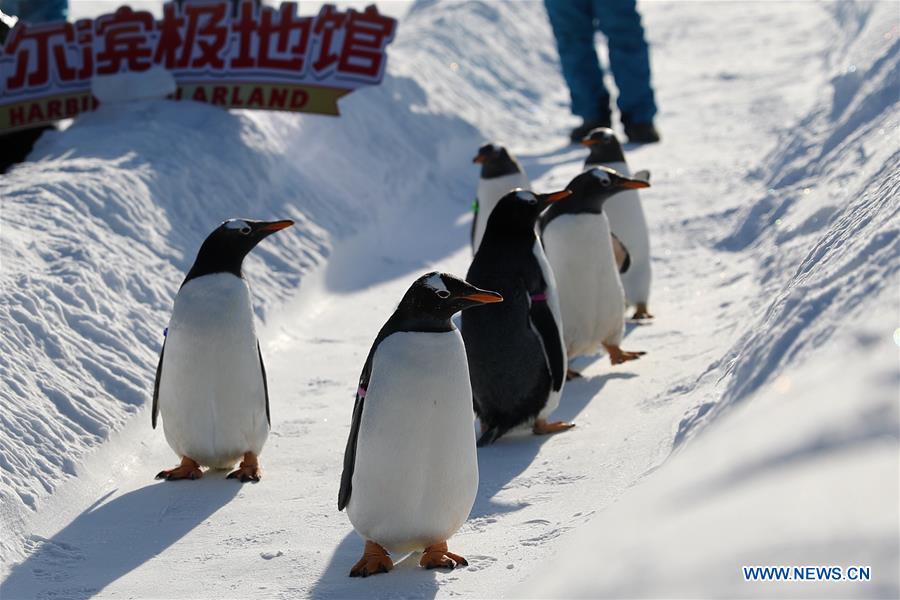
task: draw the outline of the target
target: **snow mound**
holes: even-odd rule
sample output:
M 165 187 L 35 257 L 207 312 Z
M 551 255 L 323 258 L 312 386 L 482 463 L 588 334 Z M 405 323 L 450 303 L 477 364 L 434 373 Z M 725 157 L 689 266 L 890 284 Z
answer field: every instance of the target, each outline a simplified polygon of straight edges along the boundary
M 900 235 L 898 193 L 900 186 L 900 151 L 896 145 L 897 109 L 900 98 L 900 39 L 888 33 L 893 22 L 884 5 L 847 3 L 834 6 L 834 18 L 845 38 L 844 51 L 833 53 L 832 96 L 782 135 L 776 148 L 753 174 L 768 190 L 735 215 L 735 229 L 716 244 L 723 251 L 748 251 L 757 261 L 762 298 L 771 299 L 758 319 L 722 358 L 729 387 L 715 405 L 702 405 L 683 423 L 676 442 L 680 442 L 701 423 L 716 419 L 719 413 L 746 398 L 785 369 L 805 361 L 854 315 L 889 289 L 896 292 Z

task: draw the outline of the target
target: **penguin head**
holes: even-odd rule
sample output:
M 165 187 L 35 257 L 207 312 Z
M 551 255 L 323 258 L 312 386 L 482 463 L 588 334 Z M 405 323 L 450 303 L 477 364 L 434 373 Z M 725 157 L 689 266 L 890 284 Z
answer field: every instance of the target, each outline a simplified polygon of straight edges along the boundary
M 591 164 L 617 162 L 625 162 L 623 151 L 620 143 L 613 130 L 605 127 L 600 127 L 592 130 L 581 140 L 581 144 L 589 148 L 590 154 L 586 161 Z
M 522 170 L 518 162 L 506 148 L 502 145 L 494 143 L 486 143 L 479 148 L 477 153 L 472 162 L 477 164 L 481 164 L 481 177 L 487 179 L 521 172 Z
M 486 236 L 501 231 L 509 235 L 524 234 L 531 237 L 536 222 L 542 211 L 553 203 L 564 199 L 572 195 L 572 191 L 564 190 L 547 194 L 540 194 L 518 188 L 511 191 L 501 198 L 491 213 L 486 228 Z
M 502 302 L 502 296 L 495 292 L 480 289 L 457 277 L 446 273 L 432 272 L 418 278 L 411 286 L 401 301 L 397 311 L 420 321 L 448 322 L 452 315 L 462 310 L 483 304 Z
M 577 197 L 590 197 L 599 198 L 603 201 L 620 191 L 627 189 L 637 189 L 650 187 L 649 182 L 641 179 L 627 177 L 608 167 L 598 166 L 587 170 L 577 176 L 566 187 Z
M 228 272 L 240 277 L 243 259 L 258 243 L 271 234 L 291 226 L 295 223 L 291 220 L 261 221 L 234 218 L 224 221 L 220 226 L 210 233 L 201 246 L 194 263 L 184 282 L 197 277 L 213 273 Z

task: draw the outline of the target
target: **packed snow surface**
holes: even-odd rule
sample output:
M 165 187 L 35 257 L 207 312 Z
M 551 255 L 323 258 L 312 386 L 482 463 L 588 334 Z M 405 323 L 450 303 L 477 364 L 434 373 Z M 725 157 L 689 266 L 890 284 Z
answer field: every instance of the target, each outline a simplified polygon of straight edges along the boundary
M 900 26 L 895 3 L 645 3 L 641 7 L 652 48 L 663 144 L 626 149 L 632 169 L 651 169 L 653 187 L 641 193 L 654 247 L 653 324 L 629 326 L 623 347 L 649 351 L 642 360 L 613 368 L 602 357 L 574 362 L 586 377 L 568 384 L 555 417 L 578 422 L 575 430 L 545 439 L 517 433 L 478 453 L 481 482 L 470 519 L 449 543 L 471 566 L 451 572 L 422 571 L 411 558 L 386 575 L 360 580 L 346 577 L 363 545 L 335 504 L 356 382 L 372 340 L 412 280 L 433 268 L 464 275 L 468 265 L 469 207 L 478 176 L 470 160 L 485 138 L 505 143 L 517 154 L 540 192 L 560 188 L 579 172 L 586 151 L 566 144 L 567 93 L 557 68 L 554 44 L 541 3 L 418 2 L 401 22 L 384 83 L 341 100 L 342 118 L 222 110 L 200 104 L 147 100 L 109 105 L 42 139 L 28 161 L 0 179 L 2 218 L 0 513 L 3 598 L 162 597 L 671 597 L 771 596 L 896 597 L 900 594 L 900 454 L 898 293 L 900 157 L 897 134 L 900 87 Z M 175 293 L 204 236 L 228 217 L 293 218 L 298 225 L 262 242 L 246 261 L 269 377 L 273 428 L 262 456 L 263 482 L 242 486 L 214 471 L 195 483 L 153 482 L 152 475 L 178 460 L 150 424 L 148 404 L 158 352 Z M 795 583 L 744 582 L 741 565 L 871 565 L 871 582 Z

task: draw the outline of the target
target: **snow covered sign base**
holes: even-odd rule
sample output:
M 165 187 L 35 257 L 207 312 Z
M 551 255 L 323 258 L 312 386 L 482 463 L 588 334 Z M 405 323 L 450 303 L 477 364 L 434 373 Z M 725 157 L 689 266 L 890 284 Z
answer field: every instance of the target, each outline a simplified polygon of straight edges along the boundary
M 244 0 L 235 8 L 229 0 L 214 0 L 206 2 L 164 5 L 162 19 L 156 21 L 150 13 L 123 6 L 111 14 L 70 23 L 64 21 L 34 25 L 19 21 L 10 33 L 0 54 L 0 130 L 13 130 L 37 126 L 97 108 L 98 102 L 90 92 L 93 77 L 109 77 L 121 73 L 140 73 L 156 67 L 168 70 L 178 84 L 172 98 L 201 101 L 226 107 L 320 113 L 338 116 L 337 100 L 360 86 L 380 84 L 386 65 L 386 47 L 394 38 L 397 20 L 381 15 L 373 4 L 362 11 L 339 11 L 334 5 L 324 5 L 315 16 L 299 17 L 296 2 L 283 2 L 279 8 L 261 7 L 252 0 Z

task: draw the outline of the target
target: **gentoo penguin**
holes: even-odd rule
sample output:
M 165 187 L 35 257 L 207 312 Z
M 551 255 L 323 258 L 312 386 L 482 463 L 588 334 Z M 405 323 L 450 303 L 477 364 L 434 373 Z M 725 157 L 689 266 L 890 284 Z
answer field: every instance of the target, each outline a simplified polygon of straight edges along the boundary
M 528 178 L 523 168 L 516 159 L 503 145 L 489 143 L 480 147 L 472 163 L 481 164 L 481 170 L 474 207 L 474 211 L 471 235 L 473 254 L 477 251 L 484 233 L 488 217 L 499 200 L 508 192 L 516 188 L 529 189 L 530 185 Z
M 266 373 L 256 335 L 249 287 L 242 275 L 243 259 L 264 237 L 294 224 L 290 219 L 268 222 L 244 219 L 231 219 L 224 222 L 206 238 L 176 297 L 156 372 L 151 415 L 154 430 L 161 413 L 166 440 L 181 460 L 180 466 L 158 473 L 157 478 L 169 480 L 201 478 L 201 466 L 230 469 L 240 459 L 240 468 L 227 476 L 244 482 L 260 480 L 260 473 L 257 458 L 267 438 L 270 423 Z
M 576 176 L 566 188 L 572 192 L 572 197 L 565 202 L 552 206 L 541 216 L 540 227 L 544 248 L 558 284 L 566 348 L 570 358 L 593 352 L 602 344 L 609 353 L 612 365 L 638 358 L 643 352 L 628 352 L 619 348 L 624 332 L 625 297 L 620 279 L 607 219 L 603 212 L 610 199 L 624 190 L 648 187 L 648 182 L 625 177 L 606 167 L 595 167 Z M 578 376 L 576 372 L 570 372 L 569 377 Z
M 648 310 L 651 279 L 650 249 L 647 225 L 638 192 L 634 189 L 629 189 L 610 198 L 604 206 L 612 232 L 628 250 L 631 265 L 621 275 L 627 302 L 635 306 L 634 319 L 648 319 L 653 317 Z M 585 162 L 585 170 L 598 166 L 606 166 L 627 177 L 632 177 L 620 144 L 614 132 L 608 128 L 598 128 L 589 132 L 581 142 L 591 150 Z M 649 181 L 649 171 L 637 171 L 632 178 Z
M 510 429 L 523 424 L 531 424 L 534 434 L 550 434 L 570 428 L 573 424 L 562 422 L 547 422 L 547 416 L 557 407 L 564 383 L 567 363 L 555 280 L 535 231 L 535 225 L 541 211 L 551 204 L 569 197 L 572 192 L 564 191 L 543 195 L 523 190 L 514 190 L 503 197 L 490 215 L 484 237 L 466 277 L 472 284 L 499 291 L 505 299 L 504 304 L 462 314 L 461 330 L 466 347 L 472 383 L 475 411 L 481 422 L 482 433 L 478 442 L 479 446 L 490 444 Z
M 350 577 L 365 576 L 391 571 L 393 564 L 388 552 L 400 553 L 425 550 L 419 564 L 426 568 L 466 566 L 466 559 L 448 551 L 447 542 L 468 517 L 476 495 L 478 476 L 469 375 L 463 340 L 450 318 L 458 311 L 504 300 L 499 294 L 481 289 L 449 274 L 433 272 L 416 279 L 376 337 L 360 376 L 338 499 L 338 510 L 346 509 L 352 525 L 365 540 L 364 556 L 351 568 Z

